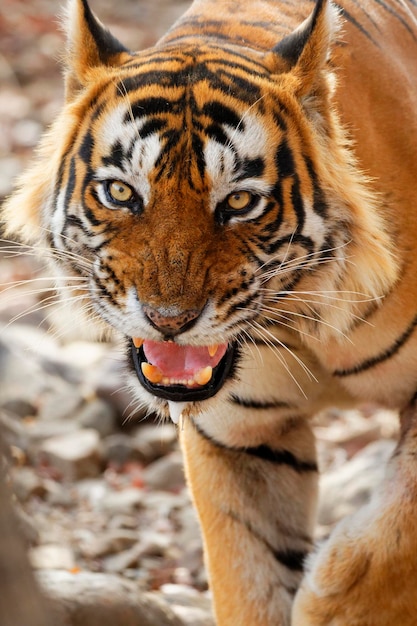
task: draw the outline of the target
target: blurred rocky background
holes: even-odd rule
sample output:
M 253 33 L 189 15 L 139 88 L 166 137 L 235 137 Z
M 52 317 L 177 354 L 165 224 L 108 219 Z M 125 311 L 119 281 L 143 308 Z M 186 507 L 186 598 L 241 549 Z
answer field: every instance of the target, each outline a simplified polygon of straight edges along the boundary
M 117 623 L 126 626 L 213 626 L 199 529 L 185 484 L 174 425 L 161 424 L 137 411 L 125 387 L 122 363 L 123 351 L 116 342 L 99 340 L 81 329 L 65 304 L 56 302 L 54 285 L 41 261 L 30 252 L 3 240 L 0 244 L 0 426 L 5 442 L 3 473 L 12 496 L 16 524 L 36 578 L 51 602 L 49 612 L 54 626 L 113 626 Z M 11 192 L 14 177 L 25 167 L 39 138 L 61 106 L 63 94 L 59 62 L 64 50 L 64 38 L 59 26 L 63 5 L 53 0 L 2 0 L 0 23 L 0 199 Z M 382 477 L 383 467 L 393 449 L 397 432 L 396 415 L 369 406 L 360 411 L 330 412 L 317 418 L 316 427 L 322 482 L 317 537 L 325 538 L 335 521 L 368 500 L 370 492 Z M 188 3 L 174 0 L 96 0 L 90 3 L 103 22 L 129 47 L 137 49 L 151 45 L 186 7 Z

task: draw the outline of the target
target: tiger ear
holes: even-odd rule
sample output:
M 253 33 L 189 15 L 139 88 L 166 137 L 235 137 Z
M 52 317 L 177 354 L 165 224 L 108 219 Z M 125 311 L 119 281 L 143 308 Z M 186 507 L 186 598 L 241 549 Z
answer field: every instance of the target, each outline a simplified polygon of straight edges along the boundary
M 308 18 L 295 30 L 279 42 L 274 48 L 272 52 L 281 69 L 284 63 L 284 71 L 290 71 L 295 78 L 295 90 L 298 97 L 308 96 L 322 80 L 322 71 L 325 67 L 330 53 L 331 44 L 340 27 L 339 13 L 336 7 L 328 0 L 316 0 L 315 8 Z
M 81 89 L 88 84 L 91 72 L 94 68 L 117 66 L 121 64 L 131 52 L 105 28 L 91 10 L 86 0 L 69 0 L 66 19 L 67 47 L 65 62 L 66 70 L 65 74 L 66 86 L 66 100 L 71 101 Z

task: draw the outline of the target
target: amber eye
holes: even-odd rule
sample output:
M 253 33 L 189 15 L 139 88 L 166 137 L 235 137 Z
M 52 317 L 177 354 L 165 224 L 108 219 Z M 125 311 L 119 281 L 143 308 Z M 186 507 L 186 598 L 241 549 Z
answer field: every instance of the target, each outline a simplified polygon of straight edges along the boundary
M 130 186 L 120 181 L 115 180 L 108 183 L 107 191 L 110 197 L 110 199 L 117 203 L 127 203 L 133 199 L 134 193 Z
M 253 200 L 253 197 L 251 193 L 247 191 L 240 191 L 232 193 L 228 196 L 226 200 L 227 208 L 236 211 L 241 211 L 247 209 L 251 204 Z

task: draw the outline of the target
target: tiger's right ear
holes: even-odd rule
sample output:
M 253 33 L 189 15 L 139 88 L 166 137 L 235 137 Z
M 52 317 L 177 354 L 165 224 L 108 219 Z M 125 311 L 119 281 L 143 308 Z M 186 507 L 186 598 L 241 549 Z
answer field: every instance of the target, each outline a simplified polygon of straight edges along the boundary
M 280 71 L 289 72 L 294 76 L 296 95 L 302 98 L 316 92 L 322 82 L 323 72 L 326 68 L 332 44 L 335 39 L 340 27 L 339 9 L 329 0 L 316 0 L 315 6 L 309 17 L 295 30 L 281 40 L 274 48 L 269 55 L 272 68 L 276 64 Z
M 65 60 L 66 99 L 69 103 L 89 82 L 92 70 L 102 67 L 120 66 L 130 55 L 129 50 L 122 44 L 104 27 L 91 10 L 86 0 L 69 0 L 66 13 L 65 28 L 67 35 L 67 48 Z

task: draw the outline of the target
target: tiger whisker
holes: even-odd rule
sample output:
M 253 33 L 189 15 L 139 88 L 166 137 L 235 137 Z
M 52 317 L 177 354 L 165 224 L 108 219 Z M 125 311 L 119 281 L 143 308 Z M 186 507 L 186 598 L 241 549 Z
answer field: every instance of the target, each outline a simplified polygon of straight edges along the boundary
M 256 349 L 258 355 L 261 363 L 263 362 L 262 352 L 261 351 L 255 340 L 248 331 L 247 329 L 244 329 L 242 334 L 237 339 L 239 345 L 245 345 L 252 354 L 254 349 Z
M 352 340 L 340 329 L 329 322 L 322 319 L 311 316 L 304 313 L 279 309 L 276 310 L 272 308 L 266 307 L 261 307 L 260 312 L 264 318 L 273 322 L 277 320 L 266 313 L 280 314 L 282 313 L 286 315 L 288 314 L 294 317 L 296 317 L 317 323 L 322 325 L 331 329 L 348 341 L 352 344 Z
M 371 296 L 365 293 L 347 290 L 332 290 L 310 291 L 293 290 L 289 291 L 281 290 L 278 292 L 271 288 L 265 287 L 261 290 L 267 294 L 271 293 L 272 295 L 267 297 L 272 298 L 274 294 L 278 300 L 282 299 L 280 294 L 291 296 L 294 294 L 317 296 L 338 301 L 353 303 L 362 303 L 382 300 L 384 296 Z M 335 295 L 328 295 L 331 294 L 351 294 L 355 296 L 363 296 L 359 299 L 350 299 L 339 297 Z
M 264 273 L 261 277 L 261 281 L 266 282 L 276 277 L 281 275 L 285 275 L 288 271 L 296 269 L 297 270 L 301 270 L 305 268 L 315 268 L 321 265 L 327 264 L 335 262 L 335 259 L 323 258 L 318 258 L 316 259 L 306 259 L 301 262 L 297 259 L 288 262 L 284 265 L 277 268 L 273 268 L 264 272 Z M 349 259 L 346 257 L 343 262 L 350 263 Z
M 332 303 L 309 299 L 294 297 L 292 295 L 285 300 L 279 299 L 268 298 L 268 302 L 274 303 L 279 302 L 299 302 L 305 305 L 309 308 L 312 313 L 316 313 L 316 311 L 311 305 L 318 305 L 327 308 L 339 311 L 344 311 L 344 307 L 336 305 Z M 350 313 L 350 317 L 355 320 L 360 321 L 372 326 L 372 323 L 367 320 L 362 316 L 356 314 L 351 311 Z M 271 311 L 275 311 L 274 307 L 267 307 Z M 284 309 L 277 309 L 275 310 L 284 311 Z M 339 302 L 344 302 L 341 298 Z M 287 312 L 291 315 L 291 310 Z
M 2 295 L 10 291 L 16 290 L 19 291 L 21 287 L 27 287 L 32 284 L 42 281 L 50 283 L 56 279 L 54 278 L 41 276 L 36 278 L 28 279 L 24 279 L 17 281 L 10 281 L 1 285 L 0 292 Z M 68 284 L 58 285 L 55 283 L 48 286 L 29 290 L 25 289 L 25 293 L 28 295 L 39 295 L 43 293 L 47 293 L 53 290 L 60 292 L 64 290 L 79 289 L 81 288 L 79 284 L 73 284 L 75 285 Z M 78 281 L 81 283 L 85 282 L 85 278 L 81 277 L 71 277 L 63 279 L 61 277 L 60 280 L 73 280 Z
M 53 260 L 60 257 L 72 259 L 85 264 L 86 267 L 91 268 L 93 264 L 88 259 L 72 251 L 64 250 L 60 250 L 55 248 L 51 248 L 47 246 L 25 244 L 11 240 L 0 238 L 0 243 L 9 244 L 9 247 L 2 247 L 2 252 L 6 251 L 9 256 L 19 256 L 23 255 L 34 256 L 40 259 L 40 253 Z M 75 240 L 72 239 L 63 234 L 62 237 L 70 242 L 76 244 Z M 50 229 L 42 228 L 47 232 L 52 232 Z
M 276 345 L 277 342 L 280 347 L 286 350 L 300 365 L 309 377 L 309 378 L 314 377 L 312 373 L 309 369 L 293 351 L 286 346 L 269 331 L 260 325 L 258 322 L 255 321 L 250 324 L 254 330 L 258 332 L 265 344 L 269 346 L 284 368 L 305 398 L 307 397 L 304 391 L 291 370 L 288 364 Z
M 286 271 L 286 270 L 300 267 L 301 268 L 309 264 L 313 258 L 315 264 L 326 262 L 334 262 L 335 258 L 324 258 L 320 257 L 315 259 L 319 254 L 333 252 L 346 246 L 348 244 L 344 243 L 344 244 L 323 250 L 308 253 L 287 261 L 282 260 L 279 266 L 267 270 L 262 274 L 262 278 L 275 276 L 282 272 Z M 271 257 L 271 258 L 258 268 L 256 269 L 256 273 L 268 266 L 269 264 L 277 261 L 279 256 Z M 349 257 L 344 257 L 344 261 L 348 261 Z M 287 248 L 286 257 L 288 254 L 288 250 Z
M 43 310 L 56 305 L 65 305 L 72 302 L 78 302 L 83 299 L 87 299 L 89 297 L 86 295 L 84 296 L 79 295 L 68 298 L 58 299 L 57 300 L 56 296 L 51 296 L 47 298 L 40 303 L 32 305 L 11 318 L 5 328 L 7 328 L 21 319 L 26 316 Z
M 271 319 L 265 315 L 261 311 L 257 315 L 261 315 L 264 319 L 272 321 L 279 324 L 281 326 L 288 328 L 292 331 L 296 331 L 297 333 L 315 341 L 319 341 L 319 337 L 313 335 L 302 329 L 298 328 L 289 322 L 292 322 L 292 320 L 279 313 L 276 314 L 280 317 L 280 320 L 275 319 Z M 282 322 L 281 319 L 287 320 L 288 323 Z

